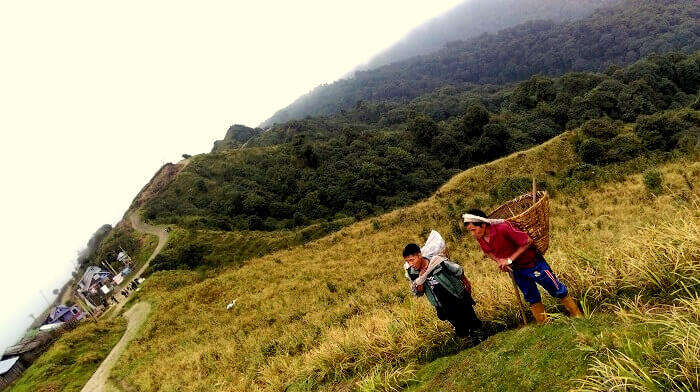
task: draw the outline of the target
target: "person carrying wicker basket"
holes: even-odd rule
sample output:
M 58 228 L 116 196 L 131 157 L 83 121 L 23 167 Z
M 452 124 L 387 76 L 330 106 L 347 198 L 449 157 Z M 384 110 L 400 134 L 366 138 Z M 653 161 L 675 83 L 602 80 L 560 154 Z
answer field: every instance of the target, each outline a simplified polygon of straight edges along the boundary
M 525 232 L 517 229 L 510 222 L 500 219 L 489 219 L 483 211 L 476 209 L 472 209 L 462 216 L 465 227 L 478 242 L 483 252 L 490 258 L 495 261 L 500 269 L 505 272 L 512 271 L 515 282 L 528 303 L 535 319 L 540 324 L 546 321 L 546 314 L 537 285 L 542 286 L 552 297 L 559 298 L 571 316 L 576 317 L 582 316 L 577 304 L 569 294 L 566 286 L 558 280 L 541 253 L 534 248 L 532 238 Z

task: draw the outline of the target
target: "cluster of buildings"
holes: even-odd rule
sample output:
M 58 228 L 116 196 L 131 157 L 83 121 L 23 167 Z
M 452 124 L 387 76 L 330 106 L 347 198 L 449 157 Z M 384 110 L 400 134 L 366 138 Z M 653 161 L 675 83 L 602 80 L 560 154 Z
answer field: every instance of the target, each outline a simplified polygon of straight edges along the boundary
M 14 345 L 6 349 L 0 358 L 0 390 L 4 389 L 19 377 L 51 344 L 56 339 L 62 328 L 85 318 L 85 313 L 77 306 L 68 306 L 60 305 L 51 309 L 48 315 L 34 336 L 24 338 Z
M 118 272 L 108 263 L 103 263 L 104 268 L 97 266 L 89 266 L 78 281 L 75 293 L 89 309 L 83 309 L 76 305 L 59 305 L 52 308 L 34 336 L 26 337 L 7 349 L 0 357 L 0 391 L 8 386 L 14 381 L 45 351 L 58 336 L 64 327 L 84 319 L 86 315 L 85 310 L 98 313 L 107 306 L 107 301 L 115 287 L 122 283 L 131 272 L 132 260 L 126 252 L 122 251 L 117 255 L 117 261 L 124 267 Z

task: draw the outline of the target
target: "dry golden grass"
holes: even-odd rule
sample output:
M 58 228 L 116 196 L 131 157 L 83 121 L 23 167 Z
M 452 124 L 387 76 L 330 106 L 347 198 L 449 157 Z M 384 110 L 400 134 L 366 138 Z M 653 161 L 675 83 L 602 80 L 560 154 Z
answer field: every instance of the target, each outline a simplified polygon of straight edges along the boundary
M 159 391 L 354 390 L 393 390 L 410 376 L 413 363 L 430 359 L 465 343 L 455 340 L 449 324 L 439 321 L 427 301 L 413 298 L 403 277 L 401 249 L 407 242 L 422 242 L 430 229 L 439 230 L 448 240 L 453 259 L 461 263 L 473 283 L 478 315 L 504 327 L 517 324 L 517 313 L 509 280 L 481 255 L 473 240 L 459 236 L 454 229 L 457 218 L 453 203 L 487 196 L 490 188 L 508 178 L 565 169 L 577 163 L 565 134 L 541 146 L 466 171 L 453 178 L 432 197 L 417 204 L 353 225 L 317 241 L 259 258 L 206 281 L 193 272 L 158 272 L 149 280 L 142 298 L 153 303 L 152 314 L 111 375 L 124 391 Z M 697 240 L 668 245 L 674 257 L 656 260 L 663 250 L 639 247 L 658 232 L 673 237 L 673 228 L 698 231 L 698 183 L 700 164 L 692 160 L 680 160 L 661 166 L 667 191 L 658 197 L 648 194 L 638 174 L 622 182 L 603 185 L 575 196 L 561 195 L 552 199 L 552 240 L 547 259 L 575 296 L 586 295 L 587 306 L 594 308 L 605 302 L 623 297 L 626 292 L 671 295 L 677 286 L 693 284 L 682 276 L 689 273 L 697 280 Z M 654 279 L 653 263 L 674 264 L 679 253 L 683 261 L 675 267 L 678 274 Z M 239 299 L 233 310 L 227 312 L 224 306 L 234 298 Z M 694 190 L 689 189 L 682 172 L 694 182 Z M 553 311 L 553 301 L 547 301 L 548 310 Z

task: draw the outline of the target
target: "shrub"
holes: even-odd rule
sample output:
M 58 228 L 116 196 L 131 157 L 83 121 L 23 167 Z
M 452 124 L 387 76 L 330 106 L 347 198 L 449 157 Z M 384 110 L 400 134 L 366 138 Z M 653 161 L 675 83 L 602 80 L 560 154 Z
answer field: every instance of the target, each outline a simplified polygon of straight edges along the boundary
M 660 194 L 662 191 L 663 180 L 662 175 L 658 170 L 653 169 L 651 170 L 647 170 L 643 175 L 643 179 L 646 189 L 651 193 L 656 194 Z
M 585 122 L 580 128 L 580 133 L 587 138 L 595 138 L 605 140 L 609 140 L 617 136 L 621 128 L 622 123 L 618 121 L 614 121 L 607 117 L 594 119 Z
M 592 138 L 581 141 L 576 150 L 578 154 L 585 163 L 592 164 L 596 164 L 600 163 L 604 161 L 603 157 L 605 150 L 603 143 L 598 139 Z
M 667 150 L 673 147 L 675 144 L 673 140 L 675 135 L 683 130 L 682 125 L 665 114 L 657 114 L 649 116 L 644 116 L 639 119 L 635 127 L 635 132 L 642 142 L 645 148 L 649 150 Z
M 627 159 L 630 151 L 635 152 L 634 140 L 620 134 L 622 127 L 622 123 L 618 121 L 614 121 L 606 117 L 589 120 L 582 125 L 573 141 L 577 153 L 584 162 L 590 164 L 595 164 L 608 163 Z M 622 142 L 625 146 L 621 148 L 616 144 Z
M 629 160 L 639 155 L 642 150 L 642 144 L 638 137 L 632 132 L 625 132 L 614 137 L 611 141 L 608 149 L 605 154 L 608 161 L 615 162 L 620 162 Z

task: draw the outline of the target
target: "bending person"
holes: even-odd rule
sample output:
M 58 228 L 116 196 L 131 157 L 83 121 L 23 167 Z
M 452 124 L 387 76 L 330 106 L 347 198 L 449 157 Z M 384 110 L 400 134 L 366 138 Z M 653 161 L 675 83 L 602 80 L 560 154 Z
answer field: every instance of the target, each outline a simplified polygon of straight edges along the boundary
M 481 327 L 481 322 L 475 313 L 473 306 L 475 302 L 471 296 L 471 285 L 464 275 L 463 268 L 442 255 L 435 256 L 430 260 L 424 258 L 418 245 L 412 243 L 405 246 L 402 254 L 405 261 L 404 267 L 413 291 L 416 296 L 421 296 L 425 294 L 428 300 L 436 309 L 437 317 L 441 320 L 450 322 L 459 337 L 469 335 L 472 331 Z
M 476 209 L 472 209 L 462 216 L 465 227 L 477 241 L 485 254 L 497 263 L 498 267 L 503 271 L 512 271 L 517 285 L 521 290 L 526 301 L 530 304 L 530 308 L 537 322 L 542 323 L 546 321 L 546 316 L 540 293 L 537 287 L 539 283 L 552 297 L 559 298 L 571 316 L 576 317 L 582 316 L 577 304 L 569 294 L 566 286 L 558 280 L 541 253 L 534 248 L 532 239 L 528 234 L 513 227 L 511 223 L 500 219 L 488 219 L 483 211 Z

